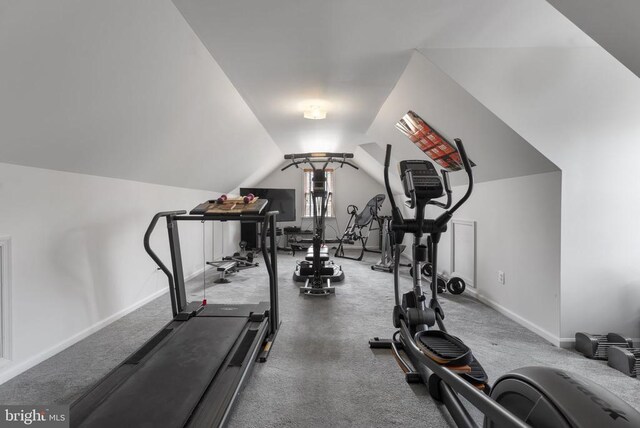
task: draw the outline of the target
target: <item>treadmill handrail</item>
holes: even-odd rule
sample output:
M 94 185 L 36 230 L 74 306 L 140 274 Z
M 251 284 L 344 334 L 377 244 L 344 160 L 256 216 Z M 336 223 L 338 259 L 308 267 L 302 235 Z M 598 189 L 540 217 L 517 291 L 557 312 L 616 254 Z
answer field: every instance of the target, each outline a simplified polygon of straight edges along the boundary
M 269 276 L 270 298 L 270 312 L 269 316 L 270 328 L 269 334 L 273 334 L 278 329 L 279 321 L 278 294 L 277 271 L 277 263 L 276 259 L 277 255 L 277 247 L 275 243 L 276 232 L 275 230 L 278 211 L 270 211 L 264 214 L 263 224 L 261 230 L 261 249 L 267 271 Z M 271 258 L 266 247 L 267 229 L 270 229 L 270 244 Z
M 169 282 L 172 310 L 174 317 L 178 314 L 176 298 L 174 289 L 175 287 L 173 276 L 171 272 L 152 249 L 150 245 L 150 238 L 156 226 L 158 221 L 161 217 L 165 217 L 186 214 L 186 211 L 182 210 L 175 211 L 170 211 L 160 212 L 155 215 L 154 216 L 147 229 L 144 236 L 144 247 L 149 256 L 150 256 L 167 277 Z
M 225 221 L 232 220 L 262 222 L 263 226 L 261 233 L 262 251 L 269 276 L 270 298 L 270 334 L 274 334 L 278 330 L 279 322 L 277 267 L 277 257 L 275 239 L 275 233 L 270 234 L 272 242 L 269 255 L 266 249 L 266 233 L 268 229 L 275 230 L 278 211 L 271 211 L 258 215 L 253 214 L 244 216 L 240 215 L 231 216 L 227 215 L 209 216 L 201 214 L 195 215 L 187 215 L 185 210 L 159 212 L 154 216 L 145 234 L 144 245 L 146 251 L 168 278 L 173 315 L 175 318 L 183 308 L 179 308 L 178 301 L 178 290 L 180 283 L 175 277 L 175 273 L 168 268 L 151 248 L 149 241 L 152 233 L 160 217 L 167 217 L 167 222 L 177 223 L 172 229 L 176 230 L 178 221 Z M 180 253 L 176 254 L 172 251 L 172 258 L 177 257 L 181 266 Z

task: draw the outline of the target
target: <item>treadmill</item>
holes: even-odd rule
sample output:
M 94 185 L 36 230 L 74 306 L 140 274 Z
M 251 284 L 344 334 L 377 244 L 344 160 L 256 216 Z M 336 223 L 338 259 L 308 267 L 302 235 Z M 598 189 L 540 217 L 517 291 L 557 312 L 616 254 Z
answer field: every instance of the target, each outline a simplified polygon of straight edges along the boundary
M 275 233 L 271 233 L 269 251 L 266 244 L 267 230 L 275 231 L 277 211 L 262 213 L 267 203 L 266 199 L 224 211 L 213 201 L 204 202 L 186 215 L 186 211 L 160 212 L 154 216 L 144 236 L 144 245 L 147 252 L 168 278 L 173 315 L 173 320 L 71 405 L 70 422 L 72 427 L 216 427 L 224 425 L 236 400 L 256 361 L 265 362 L 279 328 L 277 269 Z M 207 304 L 206 300 L 201 302 L 187 302 L 179 238 L 178 225 L 182 221 L 250 221 L 262 223 L 261 248 L 269 279 L 269 301 L 255 304 Z M 150 247 L 149 239 L 159 219 L 166 218 L 172 265 L 171 272 Z

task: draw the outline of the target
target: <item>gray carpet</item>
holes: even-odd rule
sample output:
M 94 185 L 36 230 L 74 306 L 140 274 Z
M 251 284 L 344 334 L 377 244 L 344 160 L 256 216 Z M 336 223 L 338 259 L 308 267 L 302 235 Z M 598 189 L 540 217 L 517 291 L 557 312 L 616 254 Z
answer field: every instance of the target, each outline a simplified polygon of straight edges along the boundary
M 375 262 L 375 255 L 369 254 L 368 263 L 337 259 L 343 265 L 346 275 L 345 282 L 336 285 L 336 295 L 328 298 L 299 296 L 298 285 L 291 280 L 296 258 L 280 253 L 279 260 L 280 301 L 282 326 L 267 363 L 257 365 L 232 415 L 229 427 L 359 426 L 383 427 L 392 425 L 442 427 L 453 426 L 445 411 L 431 401 L 424 386 L 407 385 L 389 350 L 370 350 L 366 341 L 372 336 L 390 337 L 394 330 L 390 322 L 393 299 L 391 274 L 371 271 L 369 264 Z M 131 353 L 171 319 L 169 299 L 166 294 L 1 386 L 0 404 L 44 403 L 59 404 L 69 403 Z M 486 306 L 464 295 L 452 296 L 444 294 L 442 301 L 449 330 L 467 341 L 493 381 L 506 371 L 528 365 L 548 365 L 580 373 L 615 393 L 640 411 L 640 381 L 623 375 L 607 366 L 605 362 L 589 360 L 573 352 L 556 348 L 534 334 Z M 206 289 L 209 302 L 254 302 L 268 298 L 266 270 L 262 267 L 241 272 L 231 277 L 232 284 L 214 285 L 210 273 Z M 193 300 L 202 299 L 202 277 L 189 282 L 189 292 Z M 411 286 L 405 268 L 402 278 L 405 289 Z

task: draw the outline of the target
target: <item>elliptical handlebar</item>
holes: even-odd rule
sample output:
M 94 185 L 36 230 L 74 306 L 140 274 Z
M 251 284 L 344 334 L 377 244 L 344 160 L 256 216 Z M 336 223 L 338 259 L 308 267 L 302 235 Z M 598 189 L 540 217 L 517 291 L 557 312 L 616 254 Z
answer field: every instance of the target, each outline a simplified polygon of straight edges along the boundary
M 471 164 L 461 139 L 457 138 L 454 140 L 461 157 L 464 167 L 466 173 L 468 178 L 468 185 L 467 190 L 464 196 L 451 208 L 450 213 L 452 214 L 458 209 L 467 201 L 471 194 L 473 190 L 474 183 Z
M 461 139 L 457 138 L 454 140 L 468 178 L 468 185 L 466 193 L 463 196 L 453 207 L 449 209 L 452 203 L 452 191 L 449 178 L 449 172 L 442 169 L 442 174 L 445 191 L 447 195 L 447 202 L 430 201 L 427 203 L 447 210 L 436 219 L 435 223 L 442 226 L 448 222 L 452 216 L 469 198 L 473 190 L 474 181 L 470 162 Z M 384 167 L 384 175 L 385 187 L 391 204 L 394 217 L 399 216 L 402 218 L 399 210 L 397 206 L 390 186 L 389 175 L 389 167 L 392 147 L 389 143 L 386 148 Z M 414 207 L 416 203 L 412 203 L 410 208 Z
M 435 220 L 435 224 L 439 227 L 446 225 L 453 215 L 468 199 L 473 191 L 474 183 L 472 169 L 472 167 L 461 139 L 455 138 L 454 140 L 463 163 L 464 169 L 467 174 L 468 180 L 467 190 L 461 199 L 451 208 L 443 213 Z
M 384 165 L 384 179 L 386 192 L 387 192 L 392 209 L 392 211 L 396 211 L 397 207 L 393 193 L 391 189 L 389 178 L 389 168 L 391 155 L 392 145 L 387 144 L 386 149 Z
M 436 206 L 444 209 L 448 209 L 452 203 L 452 190 L 450 185 L 449 172 L 445 170 L 441 170 L 442 177 L 445 190 L 447 197 L 447 202 L 445 203 L 440 202 L 432 200 L 426 203 L 428 204 Z

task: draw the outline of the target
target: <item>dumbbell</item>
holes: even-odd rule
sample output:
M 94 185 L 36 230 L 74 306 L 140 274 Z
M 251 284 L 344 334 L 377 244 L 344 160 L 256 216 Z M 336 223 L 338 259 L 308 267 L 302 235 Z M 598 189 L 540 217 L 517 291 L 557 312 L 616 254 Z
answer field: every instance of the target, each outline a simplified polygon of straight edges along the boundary
M 245 204 L 247 204 L 251 202 L 256 197 L 251 193 L 247 194 L 249 195 L 244 196 L 243 200 Z
M 217 199 L 217 203 L 222 204 L 227 200 L 227 196 L 228 195 L 224 194 L 222 195 Z

